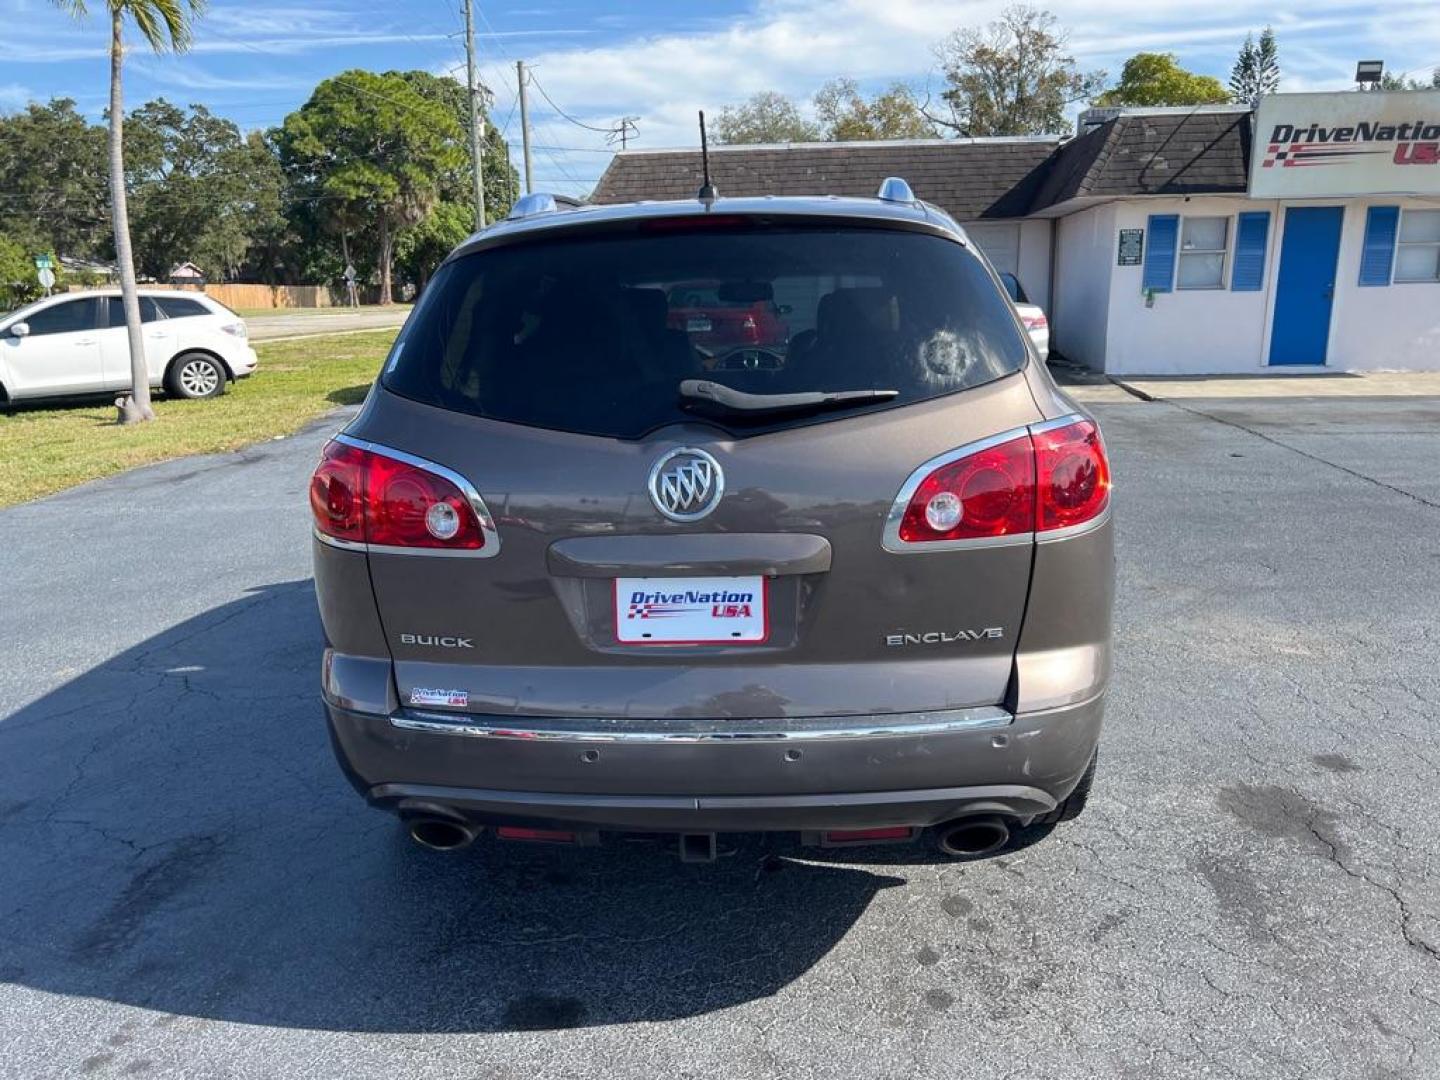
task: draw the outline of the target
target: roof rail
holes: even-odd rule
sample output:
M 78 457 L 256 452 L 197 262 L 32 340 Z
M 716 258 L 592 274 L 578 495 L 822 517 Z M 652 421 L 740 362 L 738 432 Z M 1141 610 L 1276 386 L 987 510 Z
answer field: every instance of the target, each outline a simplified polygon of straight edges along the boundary
M 507 220 L 518 220 L 542 214 L 577 208 L 585 204 L 581 201 L 570 196 L 558 195 L 546 192 L 532 192 L 521 197 L 514 203 L 507 216 Z
M 908 182 L 903 178 L 891 176 L 885 179 L 880 186 L 876 197 L 881 200 L 897 203 L 914 204 L 917 200 Z

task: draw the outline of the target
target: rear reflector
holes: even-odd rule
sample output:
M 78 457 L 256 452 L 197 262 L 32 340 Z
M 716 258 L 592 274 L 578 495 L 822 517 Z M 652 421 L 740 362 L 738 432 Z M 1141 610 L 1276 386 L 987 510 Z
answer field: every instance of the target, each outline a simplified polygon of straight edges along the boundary
M 558 843 L 576 843 L 577 834 L 569 831 L 507 826 L 501 826 L 496 829 L 496 834 L 500 839 L 524 841 Z
M 397 548 L 480 552 L 486 545 L 486 536 L 474 505 L 454 479 L 414 462 L 334 440 L 326 446 L 311 480 L 310 501 L 316 528 L 323 536 L 347 543 Z
M 823 834 L 824 842 L 828 844 L 869 843 L 884 841 L 910 839 L 915 831 L 911 827 L 899 826 L 852 830 L 831 830 Z
M 888 518 L 884 539 L 885 549 L 898 552 L 926 549 L 1020 543 L 1033 538 L 1041 539 L 1097 521 L 1109 507 L 1111 481 L 1108 461 L 1098 427 L 1089 418 L 1067 417 L 1060 420 L 1007 432 L 953 450 L 919 467 L 902 488 Z

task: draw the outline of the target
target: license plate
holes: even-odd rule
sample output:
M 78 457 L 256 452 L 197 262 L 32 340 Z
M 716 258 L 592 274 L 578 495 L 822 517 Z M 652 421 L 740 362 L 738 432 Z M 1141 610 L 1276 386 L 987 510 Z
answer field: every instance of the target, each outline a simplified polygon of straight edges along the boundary
M 713 328 L 712 322 L 709 318 L 699 317 L 692 317 L 687 319 L 686 326 L 687 332 L 694 333 L 709 333 Z
M 763 642 L 768 635 L 766 582 L 763 576 L 736 577 L 619 578 L 615 580 L 614 599 L 617 640 L 623 644 L 715 644 Z

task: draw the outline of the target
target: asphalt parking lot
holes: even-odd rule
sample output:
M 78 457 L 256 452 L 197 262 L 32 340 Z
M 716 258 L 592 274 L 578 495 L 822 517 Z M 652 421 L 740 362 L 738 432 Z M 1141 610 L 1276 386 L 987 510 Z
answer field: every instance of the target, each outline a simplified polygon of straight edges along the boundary
M 1104 424 L 1116 468 L 1119 550 L 1118 659 L 1094 799 L 1084 817 L 1005 857 L 959 865 L 896 847 L 838 857 L 744 839 L 713 866 L 684 866 L 649 849 L 559 850 L 479 845 L 460 858 L 416 851 L 387 816 L 365 809 L 333 764 L 315 696 L 320 635 L 310 587 L 305 485 L 322 430 L 229 455 L 146 468 L 0 514 L 0 1002 L 0 1075 L 8 1077 L 627 1077 L 1428 1078 L 1440 1075 L 1440 726 L 1440 398 L 1143 402 L 1110 387 L 1083 391 Z

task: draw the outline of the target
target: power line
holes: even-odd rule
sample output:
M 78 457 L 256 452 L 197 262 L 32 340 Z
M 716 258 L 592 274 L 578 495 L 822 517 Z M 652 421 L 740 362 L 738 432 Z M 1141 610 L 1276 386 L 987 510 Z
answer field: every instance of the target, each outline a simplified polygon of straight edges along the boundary
M 559 107 L 548 94 L 541 83 L 534 77 L 533 68 L 529 80 L 536 88 L 544 99 L 559 116 L 578 127 L 591 131 L 609 135 L 616 129 L 613 127 L 603 128 L 587 124 L 572 117 Z

